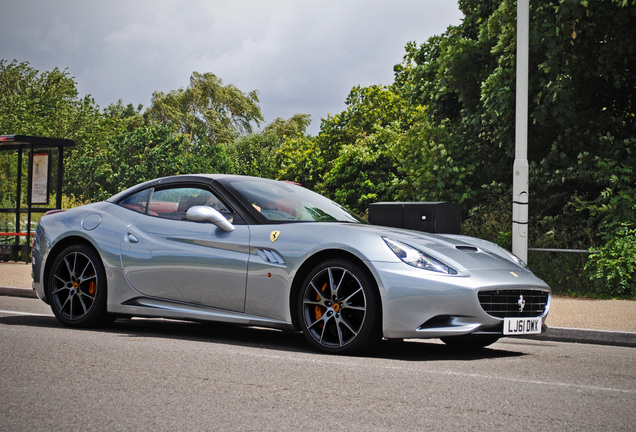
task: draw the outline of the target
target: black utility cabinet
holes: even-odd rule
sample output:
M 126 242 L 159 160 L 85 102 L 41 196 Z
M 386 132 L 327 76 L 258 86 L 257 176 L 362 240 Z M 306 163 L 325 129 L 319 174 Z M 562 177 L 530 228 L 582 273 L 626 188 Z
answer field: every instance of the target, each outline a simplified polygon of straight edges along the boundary
M 461 210 L 459 205 L 447 202 L 378 202 L 369 205 L 369 220 L 370 224 L 409 229 L 433 233 L 441 233 L 460 234 Z

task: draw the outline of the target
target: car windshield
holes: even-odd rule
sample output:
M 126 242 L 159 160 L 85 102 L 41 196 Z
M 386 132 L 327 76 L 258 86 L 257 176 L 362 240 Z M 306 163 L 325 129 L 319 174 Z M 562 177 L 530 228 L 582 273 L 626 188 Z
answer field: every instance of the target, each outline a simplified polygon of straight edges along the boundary
M 231 181 L 230 187 L 248 203 L 249 203 L 268 220 L 274 222 L 353 222 L 358 223 L 363 221 L 345 209 L 327 198 L 295 184 L 284 182 L 255 179 L 243 179 Z

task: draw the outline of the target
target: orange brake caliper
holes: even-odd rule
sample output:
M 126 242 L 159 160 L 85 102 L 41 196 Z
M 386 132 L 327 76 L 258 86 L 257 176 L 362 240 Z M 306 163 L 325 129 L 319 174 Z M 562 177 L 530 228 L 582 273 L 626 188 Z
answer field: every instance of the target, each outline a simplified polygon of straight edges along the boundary
M 89 289 L 88 287 L 89 294 L 94 295 L 95 293 L 96 284 L 94 280 L 89 283 Z M 94 276 L 93 274 L 92 276 Z
M 316 307 L 315 305 L 315 319 L 317 320 L 321 318 L 324 312 L 324 308 L 321 306 L 317 305 Z M 321 292 L 325 292 L 327 286 L 327 282 L 321 287 Z M 321 299 L 320 295 L 317 295 L 317 301 L 320 301 Z

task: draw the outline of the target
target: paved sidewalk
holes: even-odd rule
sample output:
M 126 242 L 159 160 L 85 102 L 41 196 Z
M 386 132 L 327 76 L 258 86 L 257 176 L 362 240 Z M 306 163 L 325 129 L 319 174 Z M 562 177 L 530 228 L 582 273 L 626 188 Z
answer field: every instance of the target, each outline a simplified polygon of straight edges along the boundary
M 636 347 L 636 301 L 620 300 L 600 300 L 578 299 L 556 296 L 552 300 L 552 306 L 546 322 L 549 330 L 543 334 L 529 337 L 533 339 L 623 346 Z M 32 288 L 31 266 L 24 263 L 0 262 L 0 295 L 4 295 L 37 298 Z

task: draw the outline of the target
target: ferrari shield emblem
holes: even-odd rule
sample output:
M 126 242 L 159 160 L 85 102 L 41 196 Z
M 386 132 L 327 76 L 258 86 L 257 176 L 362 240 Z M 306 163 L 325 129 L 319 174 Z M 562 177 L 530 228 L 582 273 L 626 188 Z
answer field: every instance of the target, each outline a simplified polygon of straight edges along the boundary
M 272 231 L 270 235 L 270 239 L 272 243 L 276 241 L 280 235 L 280 231 L 276 230 L 274 231 Z

